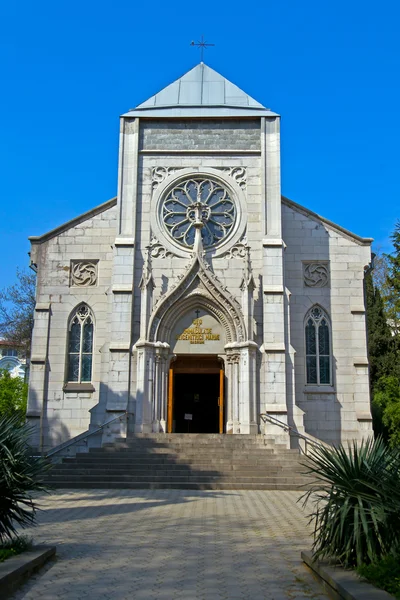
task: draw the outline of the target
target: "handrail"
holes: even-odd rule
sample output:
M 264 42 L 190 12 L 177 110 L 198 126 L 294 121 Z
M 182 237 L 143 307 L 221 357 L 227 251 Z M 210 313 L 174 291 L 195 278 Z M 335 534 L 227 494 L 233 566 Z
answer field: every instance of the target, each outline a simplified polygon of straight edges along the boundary
M 126 411 L 122 414 L 101 425 L 97 429 L 90 431 L 86 432 L 86 434 L 82 434 L 81 433 L 82 437 L 79 436 L 68 443 L 62 444 L 59 447 L 48 452 L 45 456 L 47 458 L 51 457 L 77 443 L 84 441 L 86 442 L 87 438 L 97 433 L 110 424 L 125 417 L 128 421 L 128 412 Z
M 307 454 L 307 443 L 319 447 L 323 446 L 327 446 L 327 444 L 316 440 L 308 436 L 298 432 L 295 428 L 280 420 L 267 413 L 261 413 L 260 417 L 265 424 L 268 421 L 282 428 L 285 432 L 289 432 L 289 434 L 293 434 L 294 436 L 304 440 L 306 442 L 304 452 L 300 445 L 300 450 Z

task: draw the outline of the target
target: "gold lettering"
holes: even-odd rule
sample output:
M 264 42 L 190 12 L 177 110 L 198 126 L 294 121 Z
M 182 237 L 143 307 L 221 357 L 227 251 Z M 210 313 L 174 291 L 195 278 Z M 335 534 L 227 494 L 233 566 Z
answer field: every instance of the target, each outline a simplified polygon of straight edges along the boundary
M 202 323 L 202 319 L 195 319 L 192 324 L 192 326 L 186 329 L 180 334 L 176 335 L 176 340 L 188 341 L 192 344 L 203 344 L 207 341 L 216 341 L 220 340 L 220 334 L 215 334 L 212 332 L 212 328 L 201 328 L 200 326 Z

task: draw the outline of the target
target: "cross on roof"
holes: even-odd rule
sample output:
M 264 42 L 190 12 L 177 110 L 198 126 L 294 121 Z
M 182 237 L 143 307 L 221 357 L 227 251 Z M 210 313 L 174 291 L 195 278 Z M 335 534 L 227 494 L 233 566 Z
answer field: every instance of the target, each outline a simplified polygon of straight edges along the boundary
M 201 40 L 196 43 L 193 41 L 191 42 L 191 46 L 195 46 L 199 47 L 201 56 L 201 62 L 203 62 L 203 59 L 204 49 L 211 46 L 215 46 L 215 44 L 208 43 L 204 40 L 204 36 L 202 34 L 201 39 Z

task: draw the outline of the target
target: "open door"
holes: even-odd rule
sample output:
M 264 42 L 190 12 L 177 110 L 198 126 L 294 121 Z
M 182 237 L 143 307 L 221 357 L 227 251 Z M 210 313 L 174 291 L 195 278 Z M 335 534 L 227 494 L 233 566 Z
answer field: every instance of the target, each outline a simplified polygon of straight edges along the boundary
M 174 376 L 174 372 L 172 368 L 169 369 L 168 389 L 167 412 L 167 433 L 172 433 L 173 423 L 173 390 Z
M 219 433 L 222 434 L 224 433 L 224 371 L 221 367 L 220 371 L 219 400 L 218 398 L 219 414 Z

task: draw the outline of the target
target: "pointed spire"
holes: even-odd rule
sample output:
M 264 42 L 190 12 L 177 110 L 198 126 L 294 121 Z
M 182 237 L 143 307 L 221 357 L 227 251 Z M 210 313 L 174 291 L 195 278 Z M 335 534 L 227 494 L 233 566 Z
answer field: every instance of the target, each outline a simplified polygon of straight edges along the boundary
M 202 114 L 211 115 L 232 116 L 244 115 L 251 116 L 269 116 L 276 115 L 233 83 L 205 64 L 201 62 L 178 79 L 123 115 L 128 116 L 155 114 L 163 116 L 176 116 Z
M 146 246 L 146 255 L 143 266 L 141 279 L 139 283 L 139 287 L 143 292 L 150 284 L 153 288 L 155 287 L 153 278 L 152 274 L 151 255 L 151 246 Z
M 250 291 L 253 291 L 255 289 L 255 285 L 254 278 L 252 273 L 250 257 L 250 247 L 246 245 L 244 249 L 245 250 L 245 254 L 243 258 L 243 273 L 241 285 L 241 290 L 246 288 Z

